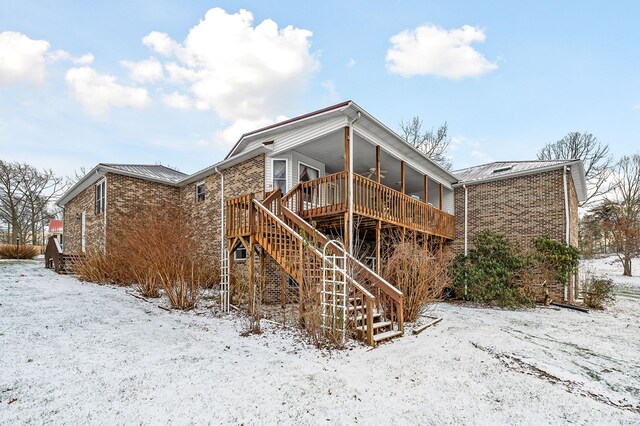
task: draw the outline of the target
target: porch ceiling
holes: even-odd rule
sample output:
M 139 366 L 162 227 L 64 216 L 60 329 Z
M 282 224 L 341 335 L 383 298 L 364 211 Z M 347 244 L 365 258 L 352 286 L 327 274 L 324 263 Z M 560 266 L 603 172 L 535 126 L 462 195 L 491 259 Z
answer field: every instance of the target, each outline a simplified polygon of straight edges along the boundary
M 325 170 L 327 174 L 335 173 L 344 170 L 344 130 L 340 130 L 296 147 L 295 151 L 315 159 L 325 164 Z M 371 173 L 370 169 L 375 170 L 376 164 L 375 145 L 355 133 L 354 154 L 354 172 L 372 179 L 376 179 L 375 173 Z M 384 172 L 381 181 L 384 185 L 399 191 L 401 178 L 401 161 L 383 150 L 381 157 L 381 168 Z M 405 173 L 406 193 L 423 197 L 424 185 L 423 175 L 406 164 Z M 438 199 L 438 187 L 436 182 L 429 179 L 429 201 Z

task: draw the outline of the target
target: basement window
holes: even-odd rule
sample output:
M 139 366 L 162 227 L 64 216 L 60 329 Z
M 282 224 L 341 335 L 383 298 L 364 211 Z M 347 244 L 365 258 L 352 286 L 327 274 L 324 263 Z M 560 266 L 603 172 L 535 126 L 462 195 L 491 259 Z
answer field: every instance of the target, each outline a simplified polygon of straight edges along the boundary
M 205 199 L 205 184 L 206 183 L 202 182 L 196 185 L 196 201 L 199 202 L 203 202 Z
M 247 258 L 247 253 L 246 249 L 242 246 L 239 246 L 234 252 L 234 259 L 237 260 L 246 260 Z
M 103 180 L 95 186 L 95 213 L 100 214 L 105 211 L 106 197 L 106 180 Z

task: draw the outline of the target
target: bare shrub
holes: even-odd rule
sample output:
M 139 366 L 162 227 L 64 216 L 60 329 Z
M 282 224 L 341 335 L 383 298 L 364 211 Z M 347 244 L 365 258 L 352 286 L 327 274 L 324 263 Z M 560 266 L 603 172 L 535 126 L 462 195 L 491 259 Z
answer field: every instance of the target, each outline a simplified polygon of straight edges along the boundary
M 134 282 L 134 278 L 126 265 L 123 265 L 123 259 L 113 253 L 106 254 L 103 252 L 91 252 L 84 256 L 78 257 L 73 264 L 73 271 L 82 281 L 86 281 L 104 284 L 129 285 Z
M 586 306 L 595 309 L 603 309 L 608 304 L 614 302 L 614 286 L 611 279 L 599 278 L 591 278 L 585 283 L 584 296 L 584 302 Z
M 40 252 L 39 246 L 27 245 L 18 245 L 18 246 L 10 244 L 0 244 L 0 258 L 5 259 L 32 259 L 37 256 Z
M 124 285 L 135 284 L 144 297 L 158 297 L 161 287 L 169 299 L 171 306 L 176 309 L 191 309 L 196 305 L 202 288 L 218 282 L 219 274 L 218 263 L 207 256 L 202 243 L 202 238 L 197 235 L 195 227 L 191 225 L 183 210 L 171 204 L 164 204 L 154 208 L 141 209 L 131 213 L 128 220 L 109 236 L 106 253 L 92 253 L 80 259 L 73 270 L 81 279 L 101 283 L 110 283 Z
M 441 256 L 436 249 L 424 247 L 413 240 L 403 240 L 396 236 L 391 238 L 393 250 L 383 264 L 382 276 L 403 293 L 403 313 L 405 321 L 412 322 L 416 320 L 424 305 L 440 299 L 444 289 L 451 286 L 448 271 L 454 257 L 450 249 L 444 249 Z

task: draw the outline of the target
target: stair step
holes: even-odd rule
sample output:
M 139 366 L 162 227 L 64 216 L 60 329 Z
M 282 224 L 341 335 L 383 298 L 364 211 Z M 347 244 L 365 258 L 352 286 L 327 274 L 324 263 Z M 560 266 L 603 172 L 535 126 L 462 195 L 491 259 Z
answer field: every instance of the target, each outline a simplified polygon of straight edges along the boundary
M 388 339 L 390 339 L 397 336 L 402 335 L 402 331 L 392 330 L 391 331 L 383 332 L 385 333 L 375 334 L 373 337 L 375 342 L 379 342 Z
M 374 330 L 381 328 L 390 326 L 393 323 L 390 321 L 382 321 L 380 322 L 376 322 L 372 325 Z M 355 328 L 359 331 L 367 331 L 367 327 L 368 326 L 364 325 L 362 326 L 358 326 Z
M 359 321 L 363 319 L 366 319 L 366 315 L 360 314 L 356 315 L 358 316 L 351 316 L 351 319 L 357 321 Z M 381 312 L 375 311 L 373 313 L 373 318 L 377 318 L 382 316 Z

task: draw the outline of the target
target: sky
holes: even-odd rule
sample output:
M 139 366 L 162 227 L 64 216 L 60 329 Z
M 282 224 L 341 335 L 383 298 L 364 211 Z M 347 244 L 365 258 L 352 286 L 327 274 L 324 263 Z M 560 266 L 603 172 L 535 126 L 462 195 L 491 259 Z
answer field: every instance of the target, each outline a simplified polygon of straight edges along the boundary
M 456 169 L 493 161 L 534 159 L 539 148 L 573 131 L 590 132 L 609 146 L 615 158 L 640 151 L 640 1 L 362 1 L 283 2 L 275 1 L 67 1 L 45 2 L 0 0 L 0 160 L 27 162 L 65 175 L 103 163 L 166 164 L 189 174 L 222 160 L 241 133 L 350 99 L 396 131 L 400 122 L 419 115 L 427 130 L 447 122 L 452 140 L 448 153 Z

